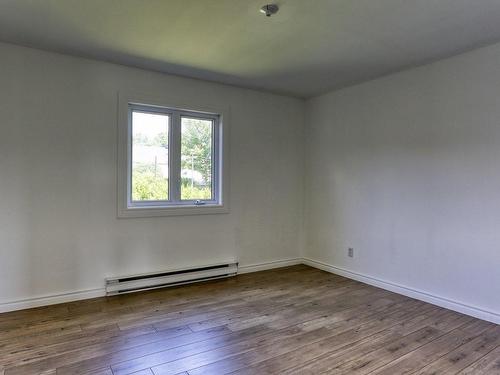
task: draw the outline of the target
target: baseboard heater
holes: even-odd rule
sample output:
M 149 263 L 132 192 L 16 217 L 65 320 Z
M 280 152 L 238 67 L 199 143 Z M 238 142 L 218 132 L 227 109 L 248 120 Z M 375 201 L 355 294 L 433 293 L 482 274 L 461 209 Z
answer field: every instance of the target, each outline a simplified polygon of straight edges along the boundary
M 238 263 L 226 263 L 203 266 L 192 268 L 164 271 L 139 275 L 135 275 L 106 279 L 106 293 L 108 296 L 128 293 L 145 290 L 175 286 L 185 284 L 235 276 L 238 271 Z

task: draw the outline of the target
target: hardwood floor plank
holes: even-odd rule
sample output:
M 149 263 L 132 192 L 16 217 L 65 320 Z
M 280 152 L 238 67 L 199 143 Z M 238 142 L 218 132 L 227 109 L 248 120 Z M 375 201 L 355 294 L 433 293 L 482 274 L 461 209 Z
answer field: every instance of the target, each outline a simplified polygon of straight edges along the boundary
M 487 332 L 483 333 L 478 337 L 471 341 L 466 343 L 452 351 L 437 361 L 424 368 L 423 370 L 418 372 L 420 374 L 455 374 L 483 357 L 497 346 L 500 345 L 500 331 L 498 327 L 496 327 Z
M 117 361 L 122 361 L 130 357 L 141 356 L 160 350 L 164 347 L 175 347 L 217 336 L 230 332 L 227 328 L 222 327 L 206 331 L 177 335 L 177 330 L 161 332 L 130 338 L 116 342 L 106 343 L 102 345 L 95 345 L 59 355 L 51 357 L 31 363 L 6 369 L 6 375 L 20 375 L 35 374 L 43 370 L 58 369 L 58 374 L 64 374 L 83 373 L 109 365 L 110 362 Z
M 133 375 L 154 375 L 151 369 L 147 369 L 143 370 L 133 373 Z M 180 375 L 188 375 L 184 373 L 185 374 L 177 374 Z
M 355 346 L 346 348 L 340 351 L 318 357 L 295 368 L 285 371 L 286 374 L 311 374 L 326 373 L 330 371 L 338 371 L 339 367 L 349 362 L 362 358 L 378 349 L 383 348 L 410 334 L 422 329 L 441 326 L 441 321 L 447 321 L 449 329 L 459 326 L 465 323 L 468 318 L 453 312 L 438 308 L 431 308 L 423 315 L 418 315 L 404 319 L 398 324 L 373 336 L 369 336 L 358 342 Z
M 432 342 L 423 346 L 416 350 L 401 357 L 387 365 L 376 370 L 371 374 L 387 375 L 396 374 L 435 374 L 456 373 L 463 368 L 467 366 L 467 362 L 473 362 L 478 359 L 472 354 L 474 349 L 486 348 L 490 344 L 490 348 L 484 354 L 480 354 L 481 357 L 494 347 L 493 345 L 500 332 L 491 332 L 491 335 L 487 333 L 487 339 L 474 340 L 485 331 L 492 328 L 492 324 L 480 321 L 472 321 L 471 323 L 452 331 Z M 471 349 L 466 351 L 469 355 L 461 356 L 464 349 Z M 425 369 L 415 372 L 419 368 Z M 472 348 L 468 345 L 472 343 Z
M 292 327 L 277 331 L 275 330 L 269 330 L 269 327 L 266 327 L 268 334 L 258 337 L 258 346 L 263 345 L 266 340 L 278 338 L 285 338 L 290 334 L 295 335 L 304 331 L 310 331 L 311 329 L 307 325 L 303 325 L 303 322 Z M 217 351 L 225 353 L 229 350 L 233 351 L 244 350 L 248 348 L 251 341 L 247 339 L 242 345 L 233 345 L 232 347 L 219 350 Z M 139 362 L 138 366 L 147 366 L 145 365 L 154 366 L 151 362 L 151 358 L 142 358 Z M 174 358 L 161 356 L 156 359 L 158 362 L 156 363 L 164 363 L 175 360 Z M 120 370 L 119 366 L 113 366 L 113 370 L 118 373 Z M 287 320 L 287 325 L 292 324 L 293 320 Z M 225 346 L 227 346 L 231 343 L 227 342 L 226 341 Z M 175 366 L 172 364 L 166 367 L 170 367 Z M 172 371 L 181 371 L 178 369 L 174 370 L 169 370 Z M 183 361 L 177 361 L 180 363 Z M 299 319 L 300 321 L 304 319 Z M 311 318 L 310 316 L 307 318 Z
M 139 368 L 142 366 L 152 366 L 156 364 L 160 364 L 177 359 L 168 353 L 158 353 L 152 356 L 142 358 L 113 366 L 115 372 L 130 370 L 130 368 Z M 288 328 L 282 331 L 276 331 L 270 330 L 266 325 L 265 328 L 262 332 L 260 332 L 255 337 L 259 340 L 256 342 L 262 343 L 262 340 L 269 336 L 275 336 L 282 337 L 286 334 L 300 332 L 297 330 L 307 330 L 307 326 L 302 327 L 298 326 Z M 219 346 L 225 346 L 232 345 L 232 350 L 236 350 L 242 346 L 235 345 L 235 342 L 230 339 L 229 340 L 218 343 L 212 343 L 211 348 L 216 348 Z M 178 358 L 187 357 L 186 350 L 191 350 L 191 348 L 180 348 L 181 353 L 176 353 Z M 243 348 L 248 347 L 252 337 L 248 337 L 245 342 L 242 342 Z M 195 350 L 200 350 L 197 348 L 192 348 Z M 245 329 L 247 330 L 251 329 L 251 327 Z M 360 311 L 360 315 L 364 313 Z M 235 332 L 242 332 L 240 330 Z
M 364 357 L 345 363 L 330 370 L 329 373 L 334 374 L 367 374 L 381 366 L 392 361 L 400 356 L 405 354 L 443 335 L 443 332 L 431 327 L 427 327 L 410 334 L 394 342 L 383 348 L 374 351 L 365 355 Z
M 258 344 L 251 348 L 246 345 L 238 346 L 233 346 L 224 350 L 213 350 L 197 357 L 191 356 L 188 361 L 181 361 L 167 363 L 153 368 L 154 374 L 170 374 L 180 368 L 187 370 L 190 375 L 201 374 L 225 374 L 247 366 L 259 360 L 263 360 L 297 348 L 305 346 L 324 339 L 335 336 L 335 341 L 343 345 L 353 341 L 369 332 L 384 329 L 385 325 L 391 325 L 398 316 L 409 314 L 405 310 L 397 312 L 390 313 L 386 312 L 367 320 L 365 325 L 357 329 L 352 329 L 364 321 L 352 321 L 345 324 L 335 324 L 311 330 L 304 331 L 301 325 L 294 326 L 299 330 L 291 331 L 290 335 L 283 336 L 283 331 L 278 331 L 273 334 L 259 340 Z M 192 368 L 186 367 L 182 366 L 192 366 Z
M 113 374 L 110 368 L 106 368 L 104 369 L 100 369 L 90 372 L 84 375 L 113 375 Z M 151 371 L 149 374 L 145 373 L 148 375 L 151 375 Z M 57 373 L 57 372 L 58 371 L 54 372 Z
M 423 374 L 500 374 L 500 330 L 498 326 L 335 275 L 302 265 L 237 276 L 233 278 L 113 297 L 100 298 L 14 312 L 0 315 L 0 375 L 157 375 L 164 374 L 177 375 L 228 374 L 248 375 L 283 374 L 399 374 L 419 372 Z
M 33 338 L 50 337 L 62 336 L 70 333 L 81 332 L 82 330 L 81 326 L 77 323 L 71 325 L 58 328 L 50 328 L 38 330 L 38 329 L 31 330 L 27 329 L 23 329 L 21 332 L 17 332 L 9 330 L 4 331 L 0 331 L 0 345 L 8 344 L 14 341 L 23 341 L 27 339 Z
M 237 370 L 234 374 L 274 374 L 279 373 L 300 374 L 305 373 L 312 374 L 326 371 L 329 367 L 324 367 L 335 363 L 344 362 L 370 352 L 381 346 L 400 338 L 405 334 L 407 334 L 427 326 L 432 320 L 437 318 L 441 319 L 446 312 L 423 308 L 415 311 L 413 314 L 403 315 L 398 319 L 399 323 L 387 329 L 369 336 L 365 336 L 359 341 L 354 343 L 350 342 L 346 345 L 338 346 L 338 339 L 336 336 L 313 344 L 264 361 L 252 366 L 242 369 Z M 355 323 L 352 326 L 363 330 L 363 325 L 359 325 Z M 369 322 L 363 321 L 364 325 Z
M 128 347 L 145 343 L 158 341 L 170 338 L 188 334 L 193 332 L 186 326 L 159 332 L 151 328 L 146 330 L 142 327 L 138 329 L 134 329 L 123 331 L 117 329 L 111 330 L 92 332 L 86 332 L 78 338 L 71 337 L 71 340 L 45 346 L 41 351 L 38 347 L 27 350 L 16 349 L 8 352 L 2 352 L 3 359 L 5 366 L 9 366 L 17 361 L 27 364 L 42 359 L 50 358 L 67 353 L 74 358 L 81 356 L 77 352 L 92 352 L 96 350 L 100 350 L 104 351 L 110 348 L 121 347 Z
M 458 374 L 463 375 L 474 375 L 472 374 L 482 375 L 486 374 L 491 375 L 500 375 L 500 346 L 497 347 L 475 362 L 458 373 Z

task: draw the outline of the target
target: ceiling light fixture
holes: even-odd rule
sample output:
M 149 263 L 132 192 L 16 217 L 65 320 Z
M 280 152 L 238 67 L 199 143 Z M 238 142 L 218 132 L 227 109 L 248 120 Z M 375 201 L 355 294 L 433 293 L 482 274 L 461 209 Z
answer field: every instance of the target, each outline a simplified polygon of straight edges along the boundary
M 268 4 L 261 7 L 260 12 L 266 15 L 266 17 L 269 17 L 277 13 L 279 9 L 279 8 L 277 4 Z

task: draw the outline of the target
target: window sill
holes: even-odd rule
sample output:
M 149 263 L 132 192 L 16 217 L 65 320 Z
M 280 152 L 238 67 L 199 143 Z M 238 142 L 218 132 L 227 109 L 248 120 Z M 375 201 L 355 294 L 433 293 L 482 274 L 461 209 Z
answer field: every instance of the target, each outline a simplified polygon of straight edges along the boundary
M 224 214 L 229 213 L 229 208 L 225 205 L 193 205 L 191 206 L 182 206 L 160 207 L 131 207 L 124 209 L 118 210 L 118 218 L 164 217 L 171 216 L 203 215 L 208 214 Z

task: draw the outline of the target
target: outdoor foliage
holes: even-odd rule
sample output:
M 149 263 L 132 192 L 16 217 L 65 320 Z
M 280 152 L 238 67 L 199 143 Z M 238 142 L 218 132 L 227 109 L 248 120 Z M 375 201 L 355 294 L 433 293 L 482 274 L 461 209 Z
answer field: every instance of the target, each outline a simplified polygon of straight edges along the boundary
M 132 198 L 134 201 L 151 200 L 164 200 L 168 199 L 168 179 L 160 174 L 154 172 L 154 165 L 148 164 L 144 165 L 135 166 L 133 170 L 132 191 Z
M 181 199 L 210 199 L 212 195 L 211 189 L 212 177 L 212 122 L 205 120 L 182 118 L 181 169 L 184 173 L 181 182 Z M 168 200 L 168 176 L 163 175 L 161 168 L 152 161 L 151 163 L 134 163 L 132 177 L 132 199 L 136 201 L 153 200 Z M 150 146 L 168 148 L 168 133 L 160 133 L 154 137 L 149 137 L 143 134 L 134 135 L 134 146 Z
M 182 125 L 182 155 L 181 168 L 185 170 L 194 170 L 200 172 L 206 185 L 211 185 L 212 163 L 211 159 L 212 149 L 212 121 L 183 118 Z
M 183 182 L 181 189 L 181 193 L 182 199 L 191 199 L 195 200 L 198 199 L 203 200 L 210 199 L 211 197 L 211 191 L 210 187 L 196 187 L 198 186 L 191 187 L 190 183 L 184 184 Z

